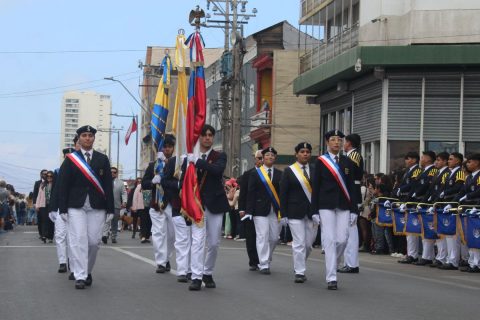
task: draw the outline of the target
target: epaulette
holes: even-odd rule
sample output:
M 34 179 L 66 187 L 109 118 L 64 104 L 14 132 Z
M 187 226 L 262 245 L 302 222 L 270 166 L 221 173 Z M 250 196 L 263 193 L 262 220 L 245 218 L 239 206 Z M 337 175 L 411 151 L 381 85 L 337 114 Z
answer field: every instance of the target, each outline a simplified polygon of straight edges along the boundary
M 447 171 L 446 173 L 445 171 L 441 179 L 441 184 L 444 185 L 446 184 L 446 180 L 447 180 L 449 176 L 449 172 Z
M 456 177 L 456 182 L 461 181 L 465 181 L 465 175 L 463 171 L 462 170 L 458 170 L 455 177 Z
M 428 176 L 435 176 L 437 174 L 438 170 L 437 168 L 432 168 L 429 172 Z
M 480 175 L 477 179 L 477 185 L 480 185 Z
M 422 170 L 421 168 L 416 168 L 418 169 L 415 169 L 412 175 L 412 178 L 416 178 L 421 174 Z
M 349 154 L 350 161 L 351 159 L 359 168 L 360 166 L 360 161 L 361 155 L 357 152 L 354 151 Z

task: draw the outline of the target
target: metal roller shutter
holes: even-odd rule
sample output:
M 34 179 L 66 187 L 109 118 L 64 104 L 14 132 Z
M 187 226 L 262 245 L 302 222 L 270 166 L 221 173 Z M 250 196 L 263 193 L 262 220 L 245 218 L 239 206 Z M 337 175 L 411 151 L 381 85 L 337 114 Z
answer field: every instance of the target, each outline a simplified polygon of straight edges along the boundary
M 471 142 L 480 142 L 480 76 L 471 76 L 465 75 L 464 80 L 464 95 L 463 118 L 463 140 Z
M 354 97 L 353 120 L 352 132 L 360 135 L 362 139 L 362 142 L 370 142 L 380 140 L 381 113 L 382 97 L 382 81 L 377 81 L 354 91 Z
M 388 122 L 388 140 L 420 140 L 421 109 L 422 79 L 417 79 L 394 78 L 389 80 Z
M 460 96 L 461 84 L 460 74 L 459 76 L 441 78 L 427 77 L 425 81 L 425 98 L 424 121 L 424 140 L 429 141 L 458 141 L 459 129 Z
M 352 102 L 352 98 L 351 93 L 342 96 L 321 104 L 321 113 L 322 115 L 341 110 L 351 107 Z

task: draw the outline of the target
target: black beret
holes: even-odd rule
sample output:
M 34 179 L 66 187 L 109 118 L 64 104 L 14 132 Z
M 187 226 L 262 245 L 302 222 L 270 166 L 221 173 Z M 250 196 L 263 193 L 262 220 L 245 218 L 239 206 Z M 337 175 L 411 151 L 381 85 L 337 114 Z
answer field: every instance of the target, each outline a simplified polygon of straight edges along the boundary
M 86 125 L 79 128 L 78 128 L 76 132 L 79 137 L 82 133 L 89 132 L 95 135 L 97 131 L 95 128 L 89 125 Z
M 340 130 L 334 129 L 336 130 L 331 130 L 325 133 L 325 140 L 329 140 L 330 137 L 335 136 L 340 136 L 338 137 L 343 138 L 346 136 Z
M 65 148 L 62 150 L 63 154 L 64 155 L 65 155 L 69 153 L 72 153 L 76 150 L 73 148 Z
M 164 145 L 175 146 L 176 140 L 174 135 L 170 134 L 166 134 L 164 140 Z
M 423 155 L 427 155 L 428 156 L 433 160 L 437 159 L 436 158 L 436 153 L 432 151 L 426 151 L 422 152 Z
M 302 149 L 307 149 L 311 151 L 312 151 L 312 147 L 309 143 L 305 142 L 302 142 L 298 144 L 295 148 L 295 152 L 297 153 Z
M 272 147 L 268 147 L 262 150 L 262 155 L 264 155 L 268 152 L 270 152 L 276 155 L 277 155 L 277 151 Z
M 473 160 L 480 161 L 480 155 L 479 153 L 475 153 L 473 154 L 469 154 L 467 157 L 467 161 L 469 160 Z

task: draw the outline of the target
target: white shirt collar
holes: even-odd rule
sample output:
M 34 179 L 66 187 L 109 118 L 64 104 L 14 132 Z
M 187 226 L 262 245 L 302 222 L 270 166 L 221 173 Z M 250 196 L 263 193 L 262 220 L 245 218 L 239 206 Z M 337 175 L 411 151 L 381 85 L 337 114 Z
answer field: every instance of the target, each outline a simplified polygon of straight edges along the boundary
M 92 157 L 94 149 L 93 151 L 93 148 L 89 150 L 88 151 L 82 148 L 80 149 L 81 151 L 83 156 L 85 156 L 85 155 L 87 151 L 90 155 L 90 157 Z
M 451 172 L 450 176 L 453 176 L 460 167 L 461 166 L 458 166 L 454 168 L 451 170 Z
M 472 178 L 476 176 L 480 171 L 480 170 L 476 170 L 476 171 L 472 173 Z
M 434 167 L 434 164 L 431 164 L 427 166 L 424 168 L 424 172 L 425 171 L 429 170 L 433 165 Z
M 332 160 L 336 159 L 335 158 L 335 156 L 338 156 L 336 157 L 340 158 L 339 154 L 335 155 L 336 154 L 334 154 L 329 151 L 328 152 L 328 153 Z
M 443 167 L 439 170 L 439 174 L 440 174 L 445 171 L 448 167 L 449 166 L 445 166 Z
M 200 156 L 201 157 L 204 153 L 206 155 L 205 159 L 207 159 L 208 158 L 210 153 L 211 153 L 212 149 L 211 147 L 207 152 L 203 153 L 201 151 Z
M 347 151 L 346 155 L 349 156 L 351 152 L 355 151 L 357 149 L 353 148 L 351 150 Z
M 414 164 L 411 168 L 410 166 L 408 173 L 409 172 L 413 170 L 418 167 L 418 164 Z
M 296 163 L 297 163 L 299 167 L 303 170 L 303 166 L 305 166 L 306 171 L 309 173 L 309 167 L 308 163 L 304 165 L 302 164 L 297 161 Z

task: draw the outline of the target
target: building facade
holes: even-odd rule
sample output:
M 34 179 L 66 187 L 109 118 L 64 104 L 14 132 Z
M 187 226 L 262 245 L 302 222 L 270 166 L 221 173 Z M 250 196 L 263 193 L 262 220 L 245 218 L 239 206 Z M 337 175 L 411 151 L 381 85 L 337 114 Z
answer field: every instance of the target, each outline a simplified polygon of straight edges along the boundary
M 110 157 L 111 143 L 110 129 L 111 121 L 112 102 L 110 96 L 90 91 L 83 92 L 73 91 L 69 91 L 63 95 L 61 107 L 61 139 L 60 143 L 61 149 L 68 147 L 73 147 L 73 139 L 76 134 L 76 130 L 80 127 L 86 125 L 90 125 L 94 127 L 98 130 L 95 139 L 95 150 L 104 153 Z
M 299 76 L 294 81 L 294 93 L 308 96 L 307 101 L 321 109 L 320 135 L 335 127 L 347 133 L 358 133 L 362 138 L 362 151 L 368 172 L 388 172 L 403 166 L 403 157 L 406 152 L 427 150 L 469 153 L 480 151 L 479 135 L 476 127 L 480 118 L 480 38 L 480 2 L 467 0 L 421 0 L 302 0 L 301 6 L 300 28 L 316 39 L 313 45 L 301 45 Z M 320 145 L 319 152 L 325 149 Z

